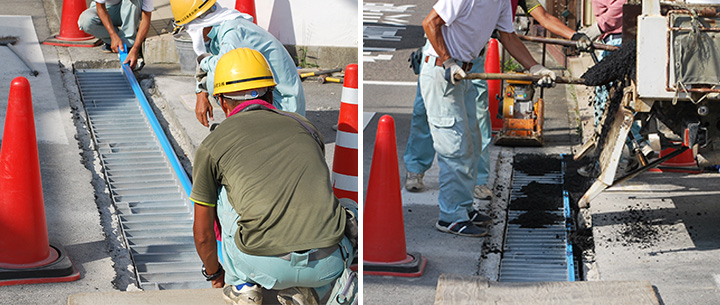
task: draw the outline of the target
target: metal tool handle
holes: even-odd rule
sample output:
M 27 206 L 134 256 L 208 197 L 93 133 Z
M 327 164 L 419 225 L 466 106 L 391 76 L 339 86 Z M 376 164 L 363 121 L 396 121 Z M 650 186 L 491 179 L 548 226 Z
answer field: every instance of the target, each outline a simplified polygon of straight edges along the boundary
M 5 45 L 22 60 L 21 61 L 30 69 L 33 76 L 37 76 L 39 73 L 27 59 L 16 49 L 15 48 L 12 44 L 9 43 Z
M 576 41 L 570 40 L 569 39 L 551 38 L 533 36 L 517 35 L 522 40 L 538 42 L 554 44 L 568 46 L 576 46 Z M 619 47 L 610 45 L 597 43 L 593 43 L 594 48 L 597 49 L 611 51 L 615 51 L 619 49 Z
M 540 75 L 518 74 L 512 73 L 470 73 L 463 79 L 474 79 L 497 80 L 497 79 L 504 80 L 534 81 L 536 81 L 540 79 L 544 76 Z M 573 78 L 562 76 L 556 76 L 555 81 L 556 83 L 567 84 L 585 84 L 585 80 L 581 78 Z

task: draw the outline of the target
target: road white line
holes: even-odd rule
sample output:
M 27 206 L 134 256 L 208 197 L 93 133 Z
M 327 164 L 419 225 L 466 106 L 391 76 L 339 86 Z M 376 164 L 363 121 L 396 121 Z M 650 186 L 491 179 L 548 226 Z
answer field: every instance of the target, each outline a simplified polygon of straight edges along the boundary
M 715 281 L 716 286 L 719 288 L 720 288 L 720 274 L 713 274 L 713 277 Z
M 372 119 L 375 114 L 375 112 L 363 112 L 363 130 L 364 130 Z
M 411 82 L 391 81 L 375 81 L 363 80 L 362 84 L 367 85 L 374 85 L 395 86 L 417 86 L 417 82 Z

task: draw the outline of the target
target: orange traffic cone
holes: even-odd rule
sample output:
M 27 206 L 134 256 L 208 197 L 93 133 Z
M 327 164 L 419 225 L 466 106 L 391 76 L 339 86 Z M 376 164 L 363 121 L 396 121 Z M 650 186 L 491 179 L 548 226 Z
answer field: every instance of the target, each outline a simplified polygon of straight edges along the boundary
M 655 172 L 670 172 L 693 173 L 701 173 L 703 169 L 699 168 L 692 149 L 688 149 L 678 155 L 662 163 L 658 167 L 648 170 Z M 660 153 L 661 158 L 670 154 L 676 150 L 673 148 L 665 148 Z M 683 145 L 688 147 L 689 143 L 689 130 L 685 129 Z
M 339 115 L 335 149 L 333 162 L 332 179 L 334 194 L 339 198 L 349 198 L 358 203 L 358 64 L 348 64 L 345 69 L 345 76 L 343 82 L 343 89 L 341 99 L 341 106 Z
M 73 281 L 79 279 L 79 273 L 61 247 L 50 245 L 48 239 L 36 138 L 30 87 L 28 80 L 23 77 L 17 77 L 12 81 L 9 96 L 0 155 L 0 286 L 23 284 Z
M 236 0 L 235 9 L 243 13 L 249 14 L 253 17 L 253 21 L 256 25 L 257 23 L 256 10 L 254 0 Z
M 62 6 L 61 27 L 59 35 L 56 35 L 45 40 L 42 44 L 62 46 L 85 47 L 91 47 L 95 46 L 95 37 L 79 29 L 78 24 L 78 19 L 81 13 L 87 9 L 87 4 L 85 0 L 68 0 L 63 2 Z
M 418 253 L 407 253 L 402 208 L 402 203 L 394 121 L 390 115 L 385 115 L 380 118 L 377 131 L 364 211 L 363 241 L 364 253 L 363 263 L 364 269 L 363 273 L 367 275 L 385 275 L 411 277 L 421 276 L 427 263 L 427 259 Z
M 501 117 L 498 117 L 499 111 L 499 105 L 502 89 L 502 80 L 487 80 L 489 103 L 489 108 L 492 130 L 495 131 L 500 131 L 503 126 L 503 121 Z M 500 67 L 499 50 L 498 41 L 495 39 L 490 39 L 487 45 L 485 63 L 485 73 L 501 73 Z

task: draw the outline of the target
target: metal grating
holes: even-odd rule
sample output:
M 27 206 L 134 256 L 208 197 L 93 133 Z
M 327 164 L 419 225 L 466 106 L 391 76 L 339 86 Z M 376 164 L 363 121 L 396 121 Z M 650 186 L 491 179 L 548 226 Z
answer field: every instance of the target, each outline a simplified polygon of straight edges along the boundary
M 575 281 L 575 273 L 571 246 L 568 241 L 570 225 L 568 220 L 570 216 L 567 192 L 563 191 L 556 196 L 563 196 L 563 206 L 556 210 L 543 211 L 559 217 L 563 221 L 556 221 L 551 225 L 546 225 L 540 228 L 524 228 L 519 224 L 510 223 L 528 211 L 509 209 L 503 256 L 500 264 L 499 281 L 504 282 Z M 521 191 L 523 187 L 533 182 L 562 185 L 563 181 L 564 162 L 561 169 L 538 176 L 530 176 L 523 172 L 514 170 L 511 184 L 510 203 L 521 197 L 529 196 Z
M 150 120 L 155 120 L 154 115 L 149 119 L 133 89 L 131 84 L 121 69 L 88 69 L 76 71 L 76 76 L 92 134 L 103 166 L 111 197 L 117 209 L 123 235 L 129 247 L 139 286 L 145 290 L 209 288 L 210 284 L 199 276 L 198 270 L 202 263 L 196 253 L 192 233 L 192 207 L 189 203 L 187 192 L 155 132 Z

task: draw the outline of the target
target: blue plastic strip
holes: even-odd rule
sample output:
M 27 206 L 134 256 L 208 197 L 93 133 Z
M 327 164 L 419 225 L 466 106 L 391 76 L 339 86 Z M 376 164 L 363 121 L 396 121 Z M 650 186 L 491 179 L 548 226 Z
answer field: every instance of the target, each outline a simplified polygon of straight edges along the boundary
M 123 72 L 130 84 L 138 100 L 149 121 L 151 126 L 161 145 L 163 150 L 167 156 L 181 183 L 183 188 L 188 196 L 190 196 L 192 185 L 185 170 L 180 163 L 178 158 L 154 113 L 136 79 L 131 69 L 128 64 L 121 64 Z M 119 56 L 122 63 L 127 55 L 126 50 L 125 52 L 121 51 Z
M 568 277 L 568 281 L 575 281 L 575 271 L 573 251 L 573 246 L 571 241 L 569 237 L 572 230 L 572 223 L 570 206 L 569 199 L 569 195 L 567 191 L 563 188 L 563 200 L 565 221 L 566 231 L 566 256 Z M 564 175 L 566 171 L 566 165 L 565 161 L 562 161 L 563 184 L 564 186 Z M 560 154 L 561 160 L 564 160 L 564 154 Z

